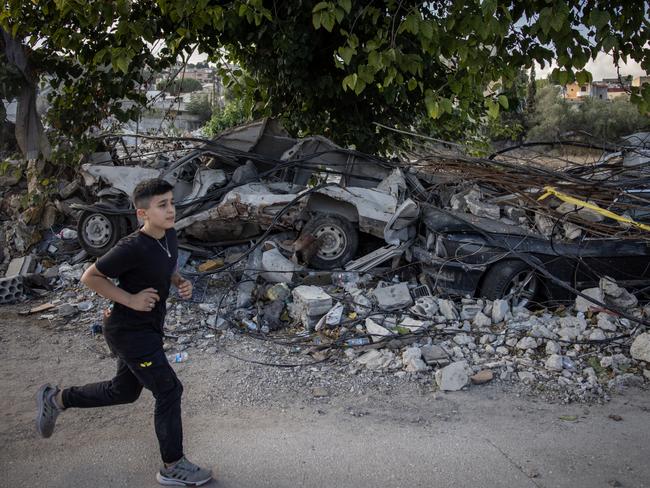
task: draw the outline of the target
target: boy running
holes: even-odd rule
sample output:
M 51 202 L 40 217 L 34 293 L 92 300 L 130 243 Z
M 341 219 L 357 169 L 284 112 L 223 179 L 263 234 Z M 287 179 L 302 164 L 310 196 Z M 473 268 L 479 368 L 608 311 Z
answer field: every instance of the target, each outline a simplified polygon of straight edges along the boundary
M 133 199 L 138 218 L 145 223 L 142 228 L 120 240 L 117 245 L 88 268 L 80 281 L 102 296 L 114 302 L 113 309 L 104 326 L 104 335 L 109 348 L 117 357 L 117 373 L 112 380 L 63 389 L 47 384 L 43 385 L 37 394 L 38 412 L 36 423 L 38 432 L 46 438 L 51 436 L 59 413 L 69 408 L 88 408 L 130 403 L 134 402 L 141 394 L 143 387 L 151 391 L 155 399 L 154 423 L 163 464 L 156 477 L 161 485 L 198 486 L 208 482 L 212 476 L 211 471 L 193 464 L 184 456 L 182 441 L 181 402 L 183 387 L 167 360 L 163 348 L 163 325 L 166 312 L 166 303 L 171 283 L 177 287 L 182 298 L 189 299 L 192 295 L 192 284 L 180 276 L 176 270 L 178 252 L 176 233 L 174 228 L 175 214 L 171 184 L 161 179 L 153 179 L 140 182 L 134 190 Z M 119 283 L 116 287 L 108 278 L 117 278 Z

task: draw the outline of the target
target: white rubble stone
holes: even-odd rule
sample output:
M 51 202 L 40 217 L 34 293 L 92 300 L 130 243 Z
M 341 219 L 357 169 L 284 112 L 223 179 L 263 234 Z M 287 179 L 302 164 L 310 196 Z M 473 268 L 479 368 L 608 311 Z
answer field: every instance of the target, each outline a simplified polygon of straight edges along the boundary
M 576 296 L 575 305 L 575 310 L 582 312 L 586 312 L 592 308 L 596 308 L 600 306 L 587 299 L 580 296 Z M 599 288 L 591 288 L 583 290 L 582 289 L 582 293 L 600 303 L 604 303 L 604 296 L 603 291 Z
M 435 372 L 435 376 L 436 382 L 439 388 L 444 391 L 457 391 L 461 389 L 469 383 L 470 374 L 472 374 L 472 370 L 469 367 L 466 361 L 457 361 Z
M 608 313 L 600 312 L 597 316 L 597 326 L 601 329 L 605 331 L 615 332 L 617 328 L 616 325 L 615 318 Z
M 611 356 L 605 356 L 600 359 L 600 363 L 601 367 L 606 368 L 612 367 L 613 363 L 613 360 Z
M 561 350 L 559 344 L 553 341 L 548 341 L 546 344 L 545 352 L 549 355 L 555 354 L 559 354 Z
M 381 368 L 384 363 L 384 357 L 382 353 L 378 350 L 370 350 L 359 357 L 355 360 L 360 364 L 365 365 L 369 369 L 376 369 Z
M 646 379 L 650 380 L 650 370 L 646 369 L 643 370 L 643 375 Z
M 448 363 L 448 355 L 442 347 L 438 345 L 430 344 L 432 345 L 426 345 L 421 348 L 421 354 L 425 362 L 428 364 L 438 363 L 443 362 Z
M 605 297 L 605 303 L 610 306 L 615 308 L 622 309 L 635 308 L 638 304 L 638 300 L 635 295 L 632 294 L 625 289 L 617 285 L 614 279 L 607 277 L 602 277 L 598 286 L 603 290 Z
M 427 370 L 428 368 L 426 364 L 422 359 L 421 349 L 417 347 L 408 347 L 402 354 L 402 362 L 405 366 L 406 371 L 413 372 L 418 372 Z
M 490 317 L 487 316 L 481 311 L 475 315 L 473 322 L 474 325 L 478 327 L 488 327 L 492 325 L 492 321 Z
M 517 349 L 526 350 L 533 349 L 537 348 L 538 345 L 536 339 L 532 337 L 523 337 L 517 342 L 516 347 Z
M 332 307 L 332 298 L 321 288 L 317 286 L 305 285 L 300 285 L 293 290 L 292 293 L 294 304 L 297 309 L 309 316 L 313 316 L 322 315 L 328 312 Z
M 429 318 L 433 318 L 437 314 L 438 310 L 438 304 L 434 298 L 430 296 L 424 296 L 416 299 L 415 303 L 410 310 L 415 313 L 421 315 L 425 316 Z
M 400 321 L 399 326 L 409 329 L 412 332 L 416 332 L 424 329 L 431 325 L 431 323 L 426 321 L 420 320 L 415 319 L 410 317 L 405 317 Z
M 557 334 L 549 329 L 543 325 L 539 324 L 534 324 L 531 330 L 531 335 L 534 337 L 550 339 L 557 339 Z
M 461 345 L 466 345 L 474 342 L 474 338 L 466 334 L 462 333 L 461 333 L 454 336 L 453 340 L 456 344 Z
M 293 281 L 294 273 L 295 272 L 303 268 L 284 256 L 277 247 L 273 249 L 266 251 L 262 254 L 262 268 L 265 272 L 261 274 L 265 280 L 271 283 L 290 283 Z
M 492 320 L 494 323 L 498 323 L 502 322 L 510 311 L 509 303 L 505 300 L 498 299 L 493 302 L 492 309 Z
M 369 318 L 365 318 L 365 326 L 367 333 L 371 335 L 373 342 L 376 342 L 381 340 L 385 337 L 394 335 L 391 331 L 384 327 L 378 324 L 373 320 Z
M 500 346 L 496 348 L 496 353 L 500 355 L 507 355 L 509 354 L 509 350 L 508 348 L 503 346 Z
M 483 307 L 476 304 L 464 304 L 461 310 L 460 316 L 461 320 L 473 320 L 476 315 L 481 312 Z
M 633 358 L 640 361 L 650 362 L 650 333 L 644 332 L 635 338 L 630 349 L 630 353 Z
M 382 287 L 378 287 L 374 289 L 373 293 L 377 301 L 380 308 L 384 310 L 394 310 L 413 305 L 412 298 L 407 283 L 399 283 L 394 285 Z
M 525 371 L 521 371 L 517 373 L 518 375 L 519 380 L 523 382 L 523 383 L 530 384 L 534 382 L 535 381 L 535 377 L 533 373 Z
M 455 306 L 454 302 L 450 300 L 442 299 L 438 303 L 441 314 L 448 320 L 458 320 L 458 313 Z
M 589 336 L 589 340 L 604 340 L 606 337 L 604 333 L 601 329 L 597 328 L 596 328 L 591 331 L 591 332 Z
M 551 354 L 546 360 L 545 364 L 546 368 L 552 371 L 563 371 L 563 361 L 561 356 L 557 354 Z
M 511 347 L 515 347 L 518 341 L 518 339 L 514 337 L 507 339 L 505 343 L 506 343 L 507 346 Z

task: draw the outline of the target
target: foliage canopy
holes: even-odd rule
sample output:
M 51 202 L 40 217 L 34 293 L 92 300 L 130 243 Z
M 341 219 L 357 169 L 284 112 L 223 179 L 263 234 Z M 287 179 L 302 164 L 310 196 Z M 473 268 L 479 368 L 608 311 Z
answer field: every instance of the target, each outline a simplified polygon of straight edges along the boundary
M 237 96 L 244 96 L 256 115 L 279 115 L 293 132 L 328 134 L 342 144 L 352 143 L 365 150 L 389 149 L 392 135 L 376 134 L 372 121 L 404 128 L 417 128 L 442 135 L 459 135 L 485 114 L 494 118 L 509 102 L 500 90 L 514 83 L 521 68 L 557 62 L 556 78 L 562 83 L 592 79 L 584 65 L 602 51 L 612 54 L 615 63 L 633 59 L 650 72 L 650 57 L 647 2 L 604 0 L 453 0 L 425 2 L 386 0 L 355 2 L 348 0 L 285 2 L 266 0 L 196 0 L 118 0 L 111 2 L 90 2 L 79 0 L 5 1 L 0 12 L 0 26 L 32 49 L 32 60 L 47 75 L 55 89 L 49 117 L 53 126 L 77 135 L 111 113 L 122 120 L 134 115 L 135 108 L 123 109 L 120 100 L 146 101 L 138 89 L 151 73 L 173 66 L 179 56 L 187 59 L 194 50 L 208 54 L 210 60 L 221 64 L 221 74 Z M 632 94 L 633 101 L 645 112 L 650 111 L 650 85 Z

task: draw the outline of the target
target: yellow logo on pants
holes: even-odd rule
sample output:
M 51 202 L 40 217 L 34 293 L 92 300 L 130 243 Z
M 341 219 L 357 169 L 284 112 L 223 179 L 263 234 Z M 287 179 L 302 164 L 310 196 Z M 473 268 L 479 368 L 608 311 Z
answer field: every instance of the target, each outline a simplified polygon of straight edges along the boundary
M 151 361 L 148 361 L 140 363 L 140 367 L 143 368 L 144 368 L 148 367 L 152 365 L 152 363 Z

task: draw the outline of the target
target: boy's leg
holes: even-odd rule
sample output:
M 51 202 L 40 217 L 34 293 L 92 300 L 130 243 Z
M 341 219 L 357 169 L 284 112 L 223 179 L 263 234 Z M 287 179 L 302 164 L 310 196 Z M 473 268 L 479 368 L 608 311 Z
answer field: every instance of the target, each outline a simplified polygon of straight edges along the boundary
M 144 387 L 151 391 L 156 401 L 155 410 L 155 428 L 159 443 L 161 456 L 165 465 L 156 475 L 158 482 L 163 485 L 186 486 L 200 486 L 212 479 L 212 471 L 204 469 L 192 463 L 183 455 L 181 409 L 181 398 L 184 389 L 167 359 L 161 346 L 153 353 L 135 360 L 125 359 L 128 365 Z
M 71 387 L 63 390 L 62 395 L 63 408 L 90 408 L 114 405 L 135 402 L 139 397 L 143 387 L 139 380 L 133 373 L 126 362 L 122 359 L 118 357 L 117 364 L 117 371 L 115 377 L 111 380 L 88 384 L 83 386 L 75 387 Z
M 116 376 L 111 380 L 95 383 L 79 387 L 73 387 L 60 391 L 58 387 L 54 387 L 49 384 L 42 385 L 37 394 L 37 403 L 38 411 L 36 419 L 36 428 L 40 435 L 45 438 L 50 437 L 53 432 L 57 418 L 60 412 L 70 407 L 75 408 L 87 408 L 113 405 L 134 402 L 139 396 L 142 390 L 142 385 L 123 360 L 118 359 Z
M 168 464 L 176 462 L 183 457 L 181 409 L 181 398 L 183 391 L 182 385 L 168 361 L 161 347 L 154 352 L 136 359 L 126 358 L 124 359 L 132 373 L 144 387 L 151 391 L 155 399 L 155 413 L 154 420 L 156 433 L 163 462 Z

